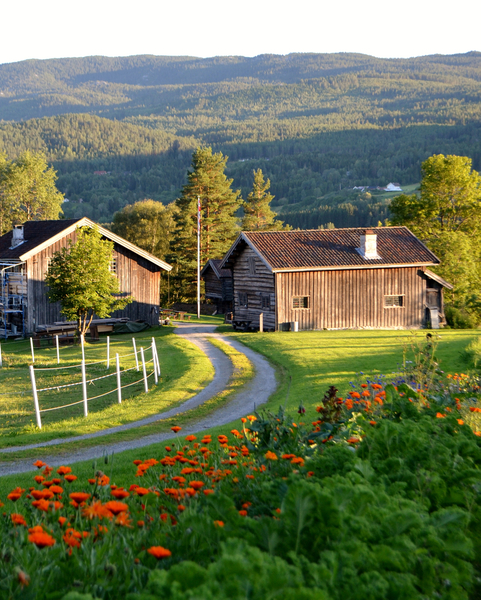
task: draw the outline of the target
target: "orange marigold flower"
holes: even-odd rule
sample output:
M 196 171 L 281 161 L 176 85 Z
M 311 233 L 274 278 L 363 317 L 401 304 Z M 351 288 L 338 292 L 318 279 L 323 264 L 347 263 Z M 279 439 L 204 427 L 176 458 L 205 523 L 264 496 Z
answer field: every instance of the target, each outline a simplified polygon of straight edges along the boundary
M 258 419 L 257 418 L 255 415 L 247 415 L 247 419 L 251 422 L 252 422 Z
M 128 527 L 132 527 L 132 522 L 128 513 L 124 512 L 120 512 L 122 513 L 117 514 L 115 520 L 115 524 L 121 526 Z
M 104 518 L 102 517 L 111 518 L 114 513 L 104 506 L 101 501 L 96 501 L 91 504 L 83 508 L 82 515 L 90 519 L 97 518 Z
M 35 482 L 38 484 L 39 484 L 44 480 L 44 476 L 40 475 L 36 475 L 34 478 Z
M 44 499 L 48 500 L 54 496 L 53 492 L 47 489 L 48 490 L 32 490 L 30 493 L 31 495 L 35 500 Z
M 32 502 L 32 505 L 39 510 L 47 513 L 50 507 L 50 503 L 46 500 L 42 498 L 43 499 L 36 500 Z
M 265 458 L 269 460 L 278 460 L 278 459 L 277 455 L 273 452 L 271 451 L 267 451 L 265 454 Z
M 461 419 L 457 419 L 458 424 L 460 425 L 464 425 L 464 421 Z
M 214 490 L 212 489 L 204 489 L 203 492 L 205 496 L 206 494 L 206 496 L 214 493 Z
M 290 460 L 291 464 L 298 464 L 302 466 L 304 465 L 304 458 L 300 457 L 294 457 L 291 461 Z
M 239 510 L 238 512 L 240 516 L 247 516 L 247 514 L 248 514 L 246 510 Z
M 76 480 L 77 478 L 77 476 L 70 474 L 69 474 L 65 476 L 65 480 L 70 483 Z
M 130 493 L 122 488 L 119 488 L 115 489 L 111 489 L 111 495 L 115 498 L 119 500 L 121 500 L 125 498 L 130 496 Z
M 359 443 L 360 441 L 360 439 L 356 437 L 351 437 L 347 439 L 348 444 L 349 443 L 353 443 L 351 444 Z
M 7 498 L 12 501 L 15 502 L 19 499 L 20 499 L 22 495 L 25 491 L 25 489 L 18 487 L 17 486 L 14 490 L 7 495 Z
M 218 527 L 224 527 L 224 522 L 220 520 L 215 520 L 214 523 L 215 526 Z
M 139 496 L 143 496 L 146 495 L 150 493 L 150 490 L 146 488 L 142 487 L 137 487 L 133 492 Z
M 307 473 L 307 477 L 309 478 L 313 476 L 314 476 L 315 472 L 314 474 L 314 471 L 310 471 Z
M 369 422 L 371 426 L 375 426 L 377 423 L 376 421 L 373 420 L 369 421 Z
M 42 548 L 50 546 L 53 546 L 56 542 L 54 538 L 43 530 L 39 531 L 38 530 L 28 535 L 28 540 L 36 545 L 37 547 Z
M 361 384 L 361 387 L 364 388 L 368 388 L 368 384 Z
M 197 439 L 195 435 L 189 435 L 184 439 L 188 442 L 191 442 L 196 440 Z
M 468 409 L 472 412 L 480 413 L 481 412 L 481 408 L 477 407 L 471 407 Z
M 200 481 L 191 481 L 189 484 L 189 486 L 195 490 L 199 490 L 200 489 L 205 485 L 204 482 Z
M 49 492 L 54 494 L 57 495 L 61 494 L 65 491 L 64 490 L 61 486 L 56 485 L 52 485 L 49 489 Z
M 179 426 L 174 426 L 172 428 L 171 426 L 171 430 L 175 433 L 178 433 L 182 428 Z
M 184 505 L 180 504 L 179 503 L 178 507 L 177 507 L 180 512 L 184 511 L 187 508 Z
M 40 469 L 41 468 L 47 464 L 40 460 L 38 460 L 34 462 L 33 465 Z
M 109 501 L 107 502 L 103 505 L 105 509 L 116 515 L 122 512 L 128 511 L 128 505 L 122 502 L 113 500 L 115 501 Z
M 66 466 L 61 466 L 57 469 L 57 473 L 60 475 L 66 475 L 71 473 L 72 471 L 72 469 L 70 467 Z
M 27 526 L 27 524 L 23 515 L 16 513 L 12 513 L 10 516 L 12 521 L 14 525 L 20 525 Z
M 66 517 L 62 516 L 60 517 L 59 517 L 58 521 L 61 526 L 62 528 L 63 526 L 68 520 Z
M 90 498 L 91 494 L 83 492 L 73 492 L 69 494 L 69 496 L 72 500 L 78 504 L 80 504 L 84 502 Z
M 146 551 L 153 556 L 158 559 L 161 559 L 169 557 L 172 555 L 171 551 L 161 546 L 152 546 Z

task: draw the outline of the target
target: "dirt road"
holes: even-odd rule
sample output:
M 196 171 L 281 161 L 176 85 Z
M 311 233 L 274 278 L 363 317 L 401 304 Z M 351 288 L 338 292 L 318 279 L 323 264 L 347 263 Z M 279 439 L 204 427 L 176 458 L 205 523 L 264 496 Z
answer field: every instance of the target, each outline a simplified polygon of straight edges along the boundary
M 39 444 L 3 449 L 1 453 L 15 452 L 24 449 L 43 448 L 86 439 L 99 438 L 112 433 L 135 428 L 171 417 L 196 407 L 218 394 L 225 388 L 233 371 L 232 363 L 222 351 L 208 342 L 209 337 L 214 337 L 229 345 L 246 356 L 253 364 L 256 370 L 255 377 L 239 391 L 231 401 L 207 417 L 182 430 L 185 435 L 200 432 L 211 427 L 229 423 L 254 411 L 256 407 L 266 402 L 276 388 L 275 371 L 265 358 L 236 341 L 213 332 L 216 326 L 178 323 L 175 332 L 198 346 L 210 359 L 216 371 L 212 382 L 195 396 L 176 408 L 135 422 L 97 432 L 76 437 L 53 440 Z M 43 460 L 53 467 L 102 457 L 106 454 L 117 453 L 130 449 L 143 447 L 175 437 L 172 432 L 156 434 L 125 442 L 103 445 L 81 450 L 77 452 L 52 456 L 41 456 Z M 0 463 L 0 476 L 32 471 L 32 459 L 27 459 L 14 462 Z

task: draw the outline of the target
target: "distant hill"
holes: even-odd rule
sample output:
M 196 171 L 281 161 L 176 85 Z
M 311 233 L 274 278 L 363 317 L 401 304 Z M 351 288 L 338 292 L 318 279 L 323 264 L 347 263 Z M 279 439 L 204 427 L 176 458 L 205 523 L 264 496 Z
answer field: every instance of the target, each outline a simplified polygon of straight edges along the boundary
M 71 201 L 65 209 L 69 216 L 85 211 L 91 218 L 110 220 L 114 211 L 126 204 L 147 196 L 166 202 L 175 198 L 184 181 L 192 149 L 203 143 L 229 155 L 228 173 L 245 195 L 252 182 L 252 169 L 260 167 L 270 179 L 276 200 L 286 217 L 299 211 L 310 211 L 309 222 L 321 225 L 339 212 L 323 208 L 333 192 L 360 185 L 385 185 L 393 180 L 405 185 L 419 181 L 421 161 L 434 153 L 464 154 L 473 158 L 475 168 L 481 169 L 481 52 L 449 56 L 434 55 L 409 59 L 381 59 L 359 54 L 303 54 L 208 58 L 139 56 L 115 58 L 97 57 L 36 60 L 0 65 L 0 150 L 13 157 L 26 148 L 44 151 L 60 173 L 59 186 Z M 374 215 L 377 211 L 368 209 L 353 214 Z M 105 170 L 103 177 L 92 173 Z

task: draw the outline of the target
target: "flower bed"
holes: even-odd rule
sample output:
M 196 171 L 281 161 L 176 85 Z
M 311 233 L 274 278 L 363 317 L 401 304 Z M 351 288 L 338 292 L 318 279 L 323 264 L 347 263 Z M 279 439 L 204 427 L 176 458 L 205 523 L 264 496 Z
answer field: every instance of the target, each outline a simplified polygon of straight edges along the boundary
M 432 395 L 404 384 L 397 386 L 370 381 L 352 390 L 347 398 L 339 398 L 334 387 L 329 388 L 313 415 L 300 406 L 296 421 L 284 413 L 259 412 L 242 420 L 238 428 L 217 437 L 197 435 L 182 436 L 180 427 L 172 427 L 178 438 L 161 455 L 133 464 L 131 485 L 119 487 L 100 470 L 87 482 L 79 480 L 67 465 L 54 470 L 40 461 L 30 489 L 14 488 L 4 500 L 1 524 L 0 597 L 51 599 L 127 598 L 131 600 L 168 599 L 260 599 L 279 597 L 298 600 L 403 599 L 443 598 L 455 600 L 477 595 L 477 569 L 481 556 L 480 538 L 481 440 L 464 421 L 461 412 L 477 407 L 475 396 Z

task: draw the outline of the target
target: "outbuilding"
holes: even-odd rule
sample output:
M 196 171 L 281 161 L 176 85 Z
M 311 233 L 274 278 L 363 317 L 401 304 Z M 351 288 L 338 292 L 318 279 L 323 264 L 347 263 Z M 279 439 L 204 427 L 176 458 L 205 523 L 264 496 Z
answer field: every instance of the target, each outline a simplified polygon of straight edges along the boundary
M 308 330 L 358 328 L 379 328 L 412 329 L 427 326 L 437 327 L 444 322 L 443 289 L 453 287 L 427 267 L 439 265 L 439 260 L 407 227 L 380 227 L 371 229 L 357 228 L 293 231 L 241 232 L 219 266 L 232 272 L 234 299 L 234 321 L 244 323 L 246 327 L 258 328 L 261 321 L 264 329 L 277 331 L 291 329 Z
M 133 296 L 134 301 L 121 311 L 112 314 L 134 320 L 142 320 L 152 325 L 158 324 L 159 312 L 160 279 L 162 271 L 170 271 L 172 267 L 168 264 L 87 218 L 77 220 L 29 221 L 0 237 L 0 336 L 6 337 L 34 332 L 40 326 L 54 323 L 63 320 L 59 303 L 50 303 L 47 297 L 45 279 L 49 263 L 55 252 L 68 245 L 69 241 L 75 242 L 77 238 L 77 229 L 84 226 L 97 227 L 104 238 L 114 242 L 113 258 L 111 269 L 119 279 L 120 294 Z
M 232 274 L 229 269 L 222 269 L 220 266 L 223 260 L 219 259 L 210 259 L 203 268 L 200 274 L 204 281 L 205 287 L 205 299 L 216 305 L 217 313 L 222 314 L 232 311 L 233 301 Z

